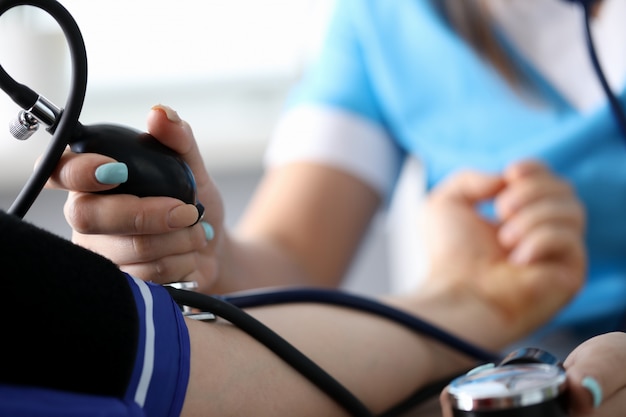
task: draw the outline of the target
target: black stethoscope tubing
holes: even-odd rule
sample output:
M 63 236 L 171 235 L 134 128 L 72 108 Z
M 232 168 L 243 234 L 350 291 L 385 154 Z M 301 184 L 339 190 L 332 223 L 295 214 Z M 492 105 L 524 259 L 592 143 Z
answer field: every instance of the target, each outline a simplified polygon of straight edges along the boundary
M 626 114 L 622 104 L 613 91 L 608 82 L 605 75 L 596 52 L 591 29 L 591 9 L 595 1 L 582 1 L 580 3 L 583 14 L 585 33 L 585 40 L 587 47 L 590 60 L 594 70 L 608 101 L 615 120 L 621 133 L 623 138 L 626 139 Z

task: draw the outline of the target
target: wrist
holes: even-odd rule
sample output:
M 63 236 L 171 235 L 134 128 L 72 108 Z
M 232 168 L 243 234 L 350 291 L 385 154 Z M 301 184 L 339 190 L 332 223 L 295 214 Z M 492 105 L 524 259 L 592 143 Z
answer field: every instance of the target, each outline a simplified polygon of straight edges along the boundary
M 445 275 L 431 276 L 420 289 L 418 296 L 420 304 L 439 304 L 448 308 L 446 321 L 459 328 L 460 336 L 488 344 L 485 348 L 501 348 L 529 334 L 556 314 L 575 294 L 578 288 L 578 279 L 559 266 L 549 262 L 540 262 L 530 265 L 514 265 L 504 262 L 498 262 L 474 269 L 474 272 L 461 271 L 448 268 Z M 433 305 L 432 310 L 438 309 Z
M 497 352 L 519 338 L 523 337 L 523 332 L 512 323 L 507 315 L 503 314 L 470 291 L 444 289 L 438 288 L 422 288 L 419 293 L 413 295 L 414 313 L 428 322 L 457 337 L 484 350 Z

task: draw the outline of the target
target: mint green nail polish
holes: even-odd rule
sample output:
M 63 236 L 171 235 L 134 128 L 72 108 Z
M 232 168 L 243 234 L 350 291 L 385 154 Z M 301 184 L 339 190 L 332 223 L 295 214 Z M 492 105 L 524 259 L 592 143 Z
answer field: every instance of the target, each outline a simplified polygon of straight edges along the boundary
M 201 222 L 201 224 L 204 230 L 207 241 L 211 241 L 214 238 L 215 234 L 213 227 L 208 223 L 206 222 Z
M 95 175 L 96 179 L 102 184 L 116 184 L 125 183 L 128 179 L 128 167 L 123 163 L 117 162 L 100 165 L 96 170 Z
M 594 408 L 598 408 L 602 402 L 603 396 L 602 388 L 596 380 L 592 377 L 585 377 L 582 381 L 582 386 L 586 388 L 591 394 L 593 398 L 593 404 Z

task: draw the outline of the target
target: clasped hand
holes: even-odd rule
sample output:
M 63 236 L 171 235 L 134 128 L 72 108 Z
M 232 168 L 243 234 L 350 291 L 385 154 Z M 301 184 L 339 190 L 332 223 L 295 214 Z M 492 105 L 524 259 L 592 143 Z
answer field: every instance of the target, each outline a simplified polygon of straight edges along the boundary
M 431 265 L 429 286 L 442 286 L 446 291 L 471 293 L 484 300 L 520 327 L 520 331 L 529 330 L 543 323 L 568 301 L 583 284 L 586 267 L 586 258 L 582 238 L 584 231 L 584 210 L 567 182 L 554 175 L 547 167 L 536 161 L 523 161 L 510 166 L 500 175 L 492 175 L 471 171 L 462 171 L 452 175 L 432 192 L 426 203 L 422 227 L 425 234 Z M 488 218 L 479 211 L 480 203 L 493 200 L 494 218 Z

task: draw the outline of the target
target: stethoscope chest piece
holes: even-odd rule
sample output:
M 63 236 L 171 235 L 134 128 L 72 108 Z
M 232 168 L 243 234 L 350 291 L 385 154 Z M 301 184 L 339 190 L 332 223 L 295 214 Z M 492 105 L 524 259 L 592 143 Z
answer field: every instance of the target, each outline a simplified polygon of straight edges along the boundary
M 457 378 L 449 386 L 448 393 L 455 417 L 565 417 L 564 398 L 566 376 L 563 368 L 555 364 L 533 363 L 514 363 L 501 366 L 482 367 Z

